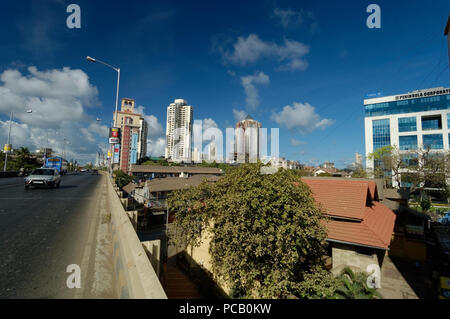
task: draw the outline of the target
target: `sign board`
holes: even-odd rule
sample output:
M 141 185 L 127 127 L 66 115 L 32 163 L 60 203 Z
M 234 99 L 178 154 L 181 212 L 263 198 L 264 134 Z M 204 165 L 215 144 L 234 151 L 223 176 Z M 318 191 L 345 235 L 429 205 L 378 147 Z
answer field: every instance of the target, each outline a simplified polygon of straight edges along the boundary
M 133 133 L 132 135 L 131 146 L 130 163 L 132 164 L 136 164 L 137 160 L 137 155 L 138 137 L 138 133 Z
M 115 144 L 114 147 L 113 164 L 118 164 L 120 161 L 120 144 Z
M 11 151 L 12 147 L 12 145 L 10 144 L 5 144 L 4 147 L 4 152 L 7 153 Z
M 116 138 L 120 138 L 120 128 L 110 128 L 110 132 L 109 137 Z
M 109 144 L 120 144 L 120 140 L 119 138 L 111 137 L 109 139 Z

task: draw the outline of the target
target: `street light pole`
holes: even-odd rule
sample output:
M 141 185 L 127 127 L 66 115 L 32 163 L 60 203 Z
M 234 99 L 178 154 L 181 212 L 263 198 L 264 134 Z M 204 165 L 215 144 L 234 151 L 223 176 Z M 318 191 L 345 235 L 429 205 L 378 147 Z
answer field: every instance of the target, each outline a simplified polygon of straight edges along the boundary
M 97 59 L 87 56 L 86 58 L 88 62 L 93 62 L 93 63 L 97 62 L 106 66 L 116 71 L 117 73 L 117 82 L 116 95 L 115 112 L 114 123 L 114 127 L 118 127 L 117 119 L 118 113 L 118 101 L 119 97 L 120 77 L 120 72 L 121 74 L 120 68 L 117 68 L 109 64 Z M 112 176 L 112 172 L 114 148 L 110 145 L 111 154 L 112 156 L 109 163 L 110 173 Z
M 114 127 L 118 127 L 117 122 L 118 103 L 119 95 L 120 76 L 120 68 L 118 68 L 117 71 L 118 75 L 117 80 L 117 84 L 116 99 L 115 112 Z
M 10 117 L 9 128 L 8 139 L 7 144 L 9 148 L 10 142 L 11 128 L 13 115 L 13 111 L 11 111 Z M 5 173 L 7 168 L 8 152 L 10 151 L 5 149 L 5 158 L 4 167 L 4 171 Z
M 121 74 L 120 68 L 117 68 L 109 64 L 97 59 L 87 56 L 87 61 L 95 63 L 96 62 L 97 62 L 106 66 L 116 71 L 117 73 L 117 80 L 116 97 L 115 112 L 114 127 L 119 127 L 117 126 L 117 122 L 118 102 L 119 96 L 120 76 L 120 72 Z

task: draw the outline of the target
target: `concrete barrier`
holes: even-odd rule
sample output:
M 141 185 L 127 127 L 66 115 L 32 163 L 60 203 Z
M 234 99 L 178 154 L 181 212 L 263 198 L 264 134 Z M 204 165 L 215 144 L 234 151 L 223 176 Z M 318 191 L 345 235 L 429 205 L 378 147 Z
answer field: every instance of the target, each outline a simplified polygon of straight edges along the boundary
M 142 242 L 143 247 L 152 265 L 155 270 L 158 277 L 160 276 L 160 266 L 161 242 L 160 240 L 151 240 L 153 241 L 148 241 Z
M 123 206 L 114 188 L 112 179 L 111 183 L 107 183 L 109 197 L 111 209 L 111 228 L 113 249 L 114 265 L 116 277 L 116 285 L 120 298 L 143 299 L 168 299 L 162 287 L 157 274 L 150 261 Z

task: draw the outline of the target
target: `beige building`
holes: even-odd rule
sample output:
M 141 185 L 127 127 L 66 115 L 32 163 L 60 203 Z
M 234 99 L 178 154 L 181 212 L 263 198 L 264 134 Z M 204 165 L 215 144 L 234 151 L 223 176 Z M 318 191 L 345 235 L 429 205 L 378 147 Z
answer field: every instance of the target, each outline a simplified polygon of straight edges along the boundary
M 121 102 L 121 110 L 117 112 L 117 120 L 116 115 L 114 111 L 114 117 L 117 121 L 116 126 L 120 128 L 120 137 L 121 141 L 120 148 L 120 164 L 114 164 L 113 169 L 119 168 L 125 172 L 129 171 L 131 165 L 136 164 L 137 160 L 145 156 L 147 151 L 147 133 L 148 127 L 147 123 L 141 114 L 135 113 L 135 99 L 123 98 Z
M 260 158 L 260 149 L 259 145 L 260 139 L 260 133 L 259 129 L 262 128 L 262 124 L 253 119 L 249 114 L 245 119 L 236 123 L 235 138 L 235 149 L 234 160 L 239 163 L 256 163 Z

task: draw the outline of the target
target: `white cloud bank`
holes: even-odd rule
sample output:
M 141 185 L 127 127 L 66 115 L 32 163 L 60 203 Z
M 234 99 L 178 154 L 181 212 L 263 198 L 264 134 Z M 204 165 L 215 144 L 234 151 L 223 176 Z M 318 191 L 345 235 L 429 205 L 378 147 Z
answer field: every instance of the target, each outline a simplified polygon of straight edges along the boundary
M 237 41 L 233 44 L 233 49 L 227 51 L 220 47 L 219 49 L 222 53 L 225 61 L 240 65 L 247 65 L 255 62 L 263 58 L 275 58 L 280 64 L 277 70 L 284 71 L 303 71 L 308 67 L 308 63 L 304 60 L 304 56 L 309 53 L 309 46 L 294 40 L 284 39 L 284 44 L 277 44 L 273 42 L 265 41 L 261 40 L 256 34 L 251 34 L 247 37 L 238 37 Z
M 335 120 L 327 119 L 323 119 L 315 112 L 315 108 L 308 103 L 299 103 L 295 102 L 291 105 L 286 105 L 281 112 L 272 114 L 271 119 L 281 126 L 283 126 L 289 129 L 297 129 L 303 132 L 310 132 L 316 129 L 323 129 L 333 124 Z
M 241 83 L 245 91 L 246 97 L 246 105 L 250 110 L 254 110 L 258 107 L 260 103 L 259 98 L 259 94 L 258 90 L 255 85 L 258 84 L 263 85 L 267 85 L 270 83 L 270 79 L 268 75 L 267 75 L 262 72 L 258 72 L 253 75 L 245 76 L 241 77 Z
M 108 128 L 98 123 L 85 111 L 85 107 L 94 107 L 99 105 L 97 88 L 89 82 L 87 74 L 81 70 L 75 70 L 67 67 L 45 71 L 39 71 L 36 67 L 32 66 L 27 69 L 27 73 L 23 74 L 17 70 L 9 69 L 0 74 L 0 114 L 4 114 L 4 119 L 9 118 L 10 111 L 14 111 L 14 117 L 11 136 L 13 147 L 25 146 L 33 150 L 48 146 L 60 153 L 64 147 L 64 137 L 66 141 L 66 158 L 71 159 L 76 159 L 80 162 L 95 161 L 96 152 L 99 148 L 104 150 L 108 135 Z M 6 144 L 8 120 L 0 121 L 0 142 Z M 29 109 L 33 110 L 31 114 L 25 111 Z

